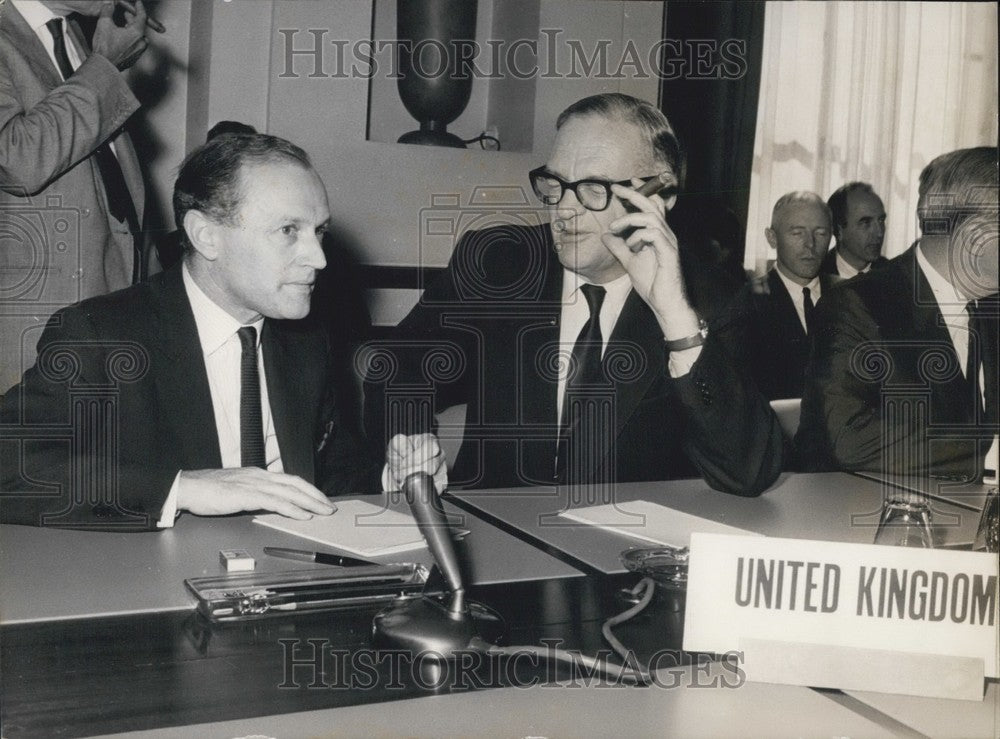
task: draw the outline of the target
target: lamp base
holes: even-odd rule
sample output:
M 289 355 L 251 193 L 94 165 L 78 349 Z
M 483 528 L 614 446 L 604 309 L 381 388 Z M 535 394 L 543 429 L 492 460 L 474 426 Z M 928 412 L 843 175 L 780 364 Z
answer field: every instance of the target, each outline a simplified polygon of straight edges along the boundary
M 414 659 L 438 661 L 453 659 L 458 652 L 483 651 L 479 643 L 495 644 L 503 635 L 506 627 L 501 616 L 489 607 L 472 601 L 467 601 L 459 612 L 453 612 L 449 605 L 450 595 L 440 596 L 423 595 L 419 597 L 402 597 L 378 613 L 373 619 L 373 640 L 376 648 L 408 651 Z
M 424 145 L 427 146 L 440 146 L 454 148 L 467 148 L 463 140 L 457 136 L 446 131 L 436 130 L 416 130 L 404 134 L 398 138 L 398 143 Z

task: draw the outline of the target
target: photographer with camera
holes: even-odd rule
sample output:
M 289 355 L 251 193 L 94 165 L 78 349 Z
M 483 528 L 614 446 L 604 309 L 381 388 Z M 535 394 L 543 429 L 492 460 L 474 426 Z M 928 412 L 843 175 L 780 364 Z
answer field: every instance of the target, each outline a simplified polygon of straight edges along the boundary
M 576 102 L 559 116 L 554 147 L 546 165 L 529 173 L 533 189 L 548 209 L 548 225 L 502 225 L 463 234 L 441 279 L 427 288 L 420 301 L 386 341 L 372 347 L 366 387 L 366 429 L 371 443 L 381 446 L 392 434 L 432 431 L 434 414 L 452 405 L 467 404 L 463 441 L 448 477 L 453 487 L 504 487 L 522 485 L 595 484 L 608 492 L 615 483 L 701 475 L 711 486 L 734 494 L 756 496 L 776 479 L 782 463 L 782 432 L 766 401 L 730 360 L 732 339 L 724 318 L 725 296 L 678 242 L 664 215 L 674 202 L 681 167 L 679 147 L 667 118 L 656 107 L 623 94 L 600 94 Z
M 141 0 L 7 0 L 0 9 L 0 211 L 13 225 L 4 243 L 5 287 L 17 286 L 4 297 L 5 317 L 0 328 L 0 394 L 10 387 L 34 358 L 33 341 L 21 341 L 26 331 L 43 325 L 52 312 L 62 306 L 128 286 L 143 276 L 142 226 L 144 186 L 137 156 L 123 126 L 139 106 L 122 72 L 134 64 L 147 48 L 147 25 L 162 32 L 162 26 L 146 14 Z M 92 44 L 88 44 L 73 14 L 97 17 Z M 48 218 L 45 210 L 72 211 L 71 216 Z M 122 25 L 116 24 L 112 15 L 117 4 L 122 10 Z

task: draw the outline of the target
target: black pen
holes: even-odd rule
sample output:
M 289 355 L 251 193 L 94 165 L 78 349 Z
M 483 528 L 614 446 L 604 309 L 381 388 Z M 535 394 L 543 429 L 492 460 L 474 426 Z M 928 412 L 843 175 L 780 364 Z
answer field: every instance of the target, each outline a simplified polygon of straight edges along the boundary
M 276 547 L 263 547 L 264 554 L 276 557 L 290 559 L 305 562 L 310 562 L 345 567 L 378 566 L 379 563 L 333 554 Z

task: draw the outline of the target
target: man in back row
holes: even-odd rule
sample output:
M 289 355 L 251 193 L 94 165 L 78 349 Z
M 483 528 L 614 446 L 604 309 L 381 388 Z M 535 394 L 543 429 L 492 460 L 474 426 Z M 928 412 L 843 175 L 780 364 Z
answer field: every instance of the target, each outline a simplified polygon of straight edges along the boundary
M 766 291 L 753 282 L 747 283 L 734 300 L 733 313 L 740 326 L 741 344 L 738 355 L 751 373 L 759 389 L 770 400 L 801 397 L 810 347 L 810 336 L 813 312 L 822 295 L 831 288 L 836 278 L 821 273 L 820 269 L 831 239 L 831 214 L 826 204 L 814 192 L 797 191 L 784 194 L 774 205 L 770 227 L 765 230 L 765 236 L 776 253 L 776 263 L 766 277 Z
M 65 525 L 136 530 L 170 527 L 181 511 L 208 516 L 261 509 L 300 519 L 335 511 L 326 495 L 379 491 L 379 469 L 338 416 L 327 333 L 306 320 L 317 272 L 326 264 L 320 240 L 330 218 L 326 192 L 304 151 L 281 138 L 258 134 L 219 136 L 191 154 L 179 173 L 173 196 L 175 219 L 184 229 L 184 261 L 146 283 L 65 308 L 52 317 L 39 343 L 38 362 L 5 397 L 0 412 L 0 522 L 36 525 Z M 444 460 L 432 438 L 394 439 L 386 487 L 396 487 L 410 472 L 422 470 L 441 478 Z
M 885 232 L 886 213 L 882 202 L 869 183 L 851 182 L 840 187 L 831 195 L 827 203 L 832 214 L 836 246 L 827 253 L 822 266 L 822 272 L 846 279 L 886 264 L 888 260 L 881 255 Z
M 534 191 L 547 207 L 550 223 L 533 226 L 504 226 L 466 233 L 456 247 L 444 276 L 429 288 L 388 340 L 376 348 L 366 387 L 366 426 L 371 442 L 380 447 L 394 432 L 426 432 L 434 426 L 433 414 L 458 403 L 468 405 L 462 444 L 449 477 L 454 486 L 480 488 L 571 483 L 609 484 L 700 475 L 714 488 L 742 495 L 757 495 L 775 480 L 782 463 L 782 433 L 767 403 L 730 359 L 735 337 L 727 326 L 713 322 L 723 312 L 725 297 L 703 274 L 664 220 L 675 194 L 642 196 L 632 189 L 661 174 L 663 187 L 678 186 L 680 150 L 667 118 L 654 106 L 623 94 L 603 94 L 580 100 L 561 113 L 549 162 L 528 174 Z
M 918 209 L 922 234 L 916 244 L 883 268 L 844 282 L 823 299 L 816 312 L 813 348 L 796 441 L 801 459 L 813 469 L 839 468 L 924 477 L 928 475 L 968 481 L 981 479 L 988 448 L 995 444 L 998 427 L 998 260 L 998 150 L 989 146 L 955 151 L 935 158 L 920 174 Z

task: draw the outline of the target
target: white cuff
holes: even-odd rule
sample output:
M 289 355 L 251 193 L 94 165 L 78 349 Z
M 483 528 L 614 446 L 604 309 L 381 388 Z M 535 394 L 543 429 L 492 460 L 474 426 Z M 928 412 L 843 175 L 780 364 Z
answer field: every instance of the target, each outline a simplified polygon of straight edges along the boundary
M 699 357 L 703 346 L 699 345 L 678 351 L 673 351 L 669 353 L 668 366 L 668 370 L 671 377 L 675 379 L 682 377 L 689 373 L 694 364 Z
M 157 528 L 172 528 L 178 515 L 177 506 L 177 502 L 180 472 L 176 476 L 166 499 L 161 510 L 161 516 L 157 524 Z

